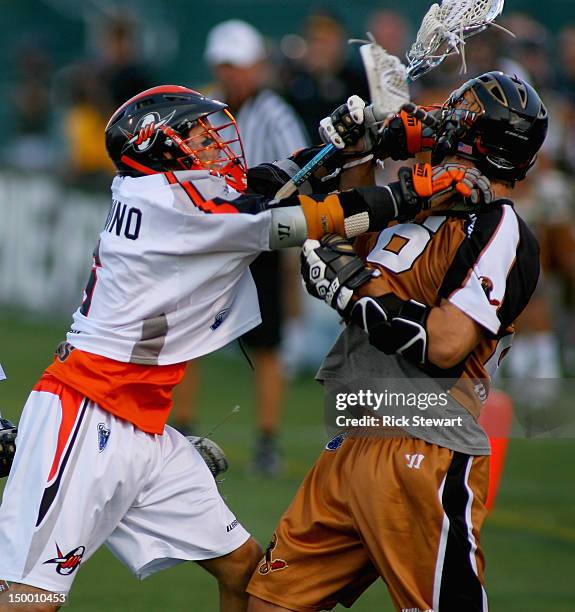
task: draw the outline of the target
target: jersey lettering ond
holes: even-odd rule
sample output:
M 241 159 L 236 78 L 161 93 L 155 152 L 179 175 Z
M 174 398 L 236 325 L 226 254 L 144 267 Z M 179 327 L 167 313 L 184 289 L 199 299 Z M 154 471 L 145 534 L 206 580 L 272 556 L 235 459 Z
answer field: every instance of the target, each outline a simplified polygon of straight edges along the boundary
M 95 251 L 93 268 L 82 306 L 74 313 L 74 321 L 67 339 L 74 347 L 123 362 L 150 365 L 166 365 L 189 360 L 220 348 L 259 323 L 260 317 L 256 291 L 248 267 L 258 253 L 269 249 L 270 213 L 257 210 L 257 196 L 249 199 L 254 205 L 249 211 L 244 208 L 246 197 L 229 188 L 223 179 L 203 171 L 191 171 L 155 175 L 137 178 L 117 177 L 112 184 L 112 205 Z

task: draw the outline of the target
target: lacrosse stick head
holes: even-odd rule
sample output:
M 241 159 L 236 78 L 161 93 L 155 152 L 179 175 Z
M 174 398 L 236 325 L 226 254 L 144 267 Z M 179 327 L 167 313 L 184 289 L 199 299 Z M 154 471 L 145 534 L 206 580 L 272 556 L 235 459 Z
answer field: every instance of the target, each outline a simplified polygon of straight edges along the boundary
M 374 41 L 361 46 L 360 51 L 368 82 L 371 99 L 375 113 L 379 121 L 383 121 L 386 117 L 399 111 L 403 105 L 411 101 L 407 81 L 407 68 L 397 57 L 390 54 Z
M 433 4 L 423 19 L 415 41 L 407 55 L 408 63 L 407 73 L 410 81 L 414 81 L 438 65 L 450 54 L 459 53 L 463 46 L 466 38 L 487 28 L 503 10 L 505 0 L 444 0 L 439 4 Z
M 434 152 L 434 163 L 439 163 L 447 155 L 454 154 L 470 160 L 488 178 L 513 183 L 524 179 L 529 169 L 534 165 L 537 154 L 545 139 L 548 125 L 548 116 L 546 108 L 535 89 L 517 77 L 498 72 L 488 72 L 467 82 L 452 94 L 444 106 L 443 118 L 436 132 L 437 142 Z M 437 156 L 438 148 L 443 148 L 441 155 Z

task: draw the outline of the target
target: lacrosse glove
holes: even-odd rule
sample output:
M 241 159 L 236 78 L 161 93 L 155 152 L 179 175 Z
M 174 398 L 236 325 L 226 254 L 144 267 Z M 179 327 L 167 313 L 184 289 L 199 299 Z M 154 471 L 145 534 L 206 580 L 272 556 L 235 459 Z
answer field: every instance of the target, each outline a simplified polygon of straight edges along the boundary
M 0 418 L 0 478 L 8 476 L 12 465 L 16 449 L 15 442 L 18 430 L 16 426 L 7 419 Z
M 363 99 L 355 94 L 348 99 L 347 103 L 340 106 L 329 116 L 320 121 L 319 134 L 323 142 L 327 144 L 331 143 L 345 156 L 356 156 L 368 154 L 373 150 L 379 138 L 378 128 L 382 125 L 375 118 L 372 106 L 367 106 Z M 350 146 L 354 147 L 353 151 L 346 150 Z
M 308 240 L 304 243 L 300 258 L 303 283 L 306 289 L 312 296 L 325 301 L 340 314 L 343 318 L 347 318 L 353 305 L 353 292 L 357 288 L 380 274 L 380 272 L 366 267 L 355 252 L 351 243 L 340 236 L 335 234 L 328 234 L 319 241 L 315 240 Z
M 398 175 L 399 181 L 390 184 L 389 187 L 395 198 L 399 209 L 398 220 L 403 221 L 413 219 L 419 212 L 441 207 L 441 210 L 460 210 L 469 211 L 478 210 L 492 203 L 494 197 L 489 180 L 476 169 L 459 164 L 453 163 L 442 164 L 434 167 L 429 164 L 417 163 L 412 168 L 406 167 L 400 168 Z
M 436 137 L 434 128 L 425 125 L 414 116 L 403 110 L 391 117 L 381 132 L 381 138 L 375 155 L 380 158 L 389 157 L 394 160 L 405 160 L 413 157 L 418 153 L 432 150 L 436 143 Z M 420 107 L 435 117 L 441 114 L 442 110 L 434 107 Z
M 187 436 L 188 441 L 195 447 L 208 467 L 215 480 L 220 475 L 226 472 L 229 466 L 227 459 L 224 452 L 219 445 L 210 439 L 205 437 L 191 436 Z

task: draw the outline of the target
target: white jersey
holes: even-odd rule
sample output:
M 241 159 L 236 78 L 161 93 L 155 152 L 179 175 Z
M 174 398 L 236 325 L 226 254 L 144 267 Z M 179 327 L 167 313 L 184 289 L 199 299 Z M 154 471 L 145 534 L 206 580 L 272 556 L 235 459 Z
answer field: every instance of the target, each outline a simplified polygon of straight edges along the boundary
M 271 212 L 258 209 L 258 196 L 245 196 L 230 188 L 222 178 L 205 171 L 186 171 L 139 177 L 116 177 L 112 184 L 112 204 L 94 256 L 94 264 L 82 305 L 74 314 L 72 327 L 67 339 L 75 348 L 123 362 L 151 365 L 167 365 L 186 361 L 211 352 L 229 343 L 261 322 L 257 294 L 248 266 L 261 251 L 269 250 Z

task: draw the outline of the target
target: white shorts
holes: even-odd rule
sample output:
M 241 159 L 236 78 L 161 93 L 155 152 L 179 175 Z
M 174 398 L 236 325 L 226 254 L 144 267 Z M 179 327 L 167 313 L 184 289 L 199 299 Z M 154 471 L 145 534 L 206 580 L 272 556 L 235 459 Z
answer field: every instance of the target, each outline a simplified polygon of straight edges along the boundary
M 16 455 L 0 509 L 0 579 L 27 584 L 54 592 L 68 592 L 80 566 L 104 543 L 139 579 L 187 560 L 203 560 L 222 556 L 240 547 L 250 537 L 222 500 L 210 471 L 194 447 L 173 428 L 167 427 L 163 436 L 147 434 L 111 414 L 63 384 L 56 392 L 32 391 L 20 420 Z

